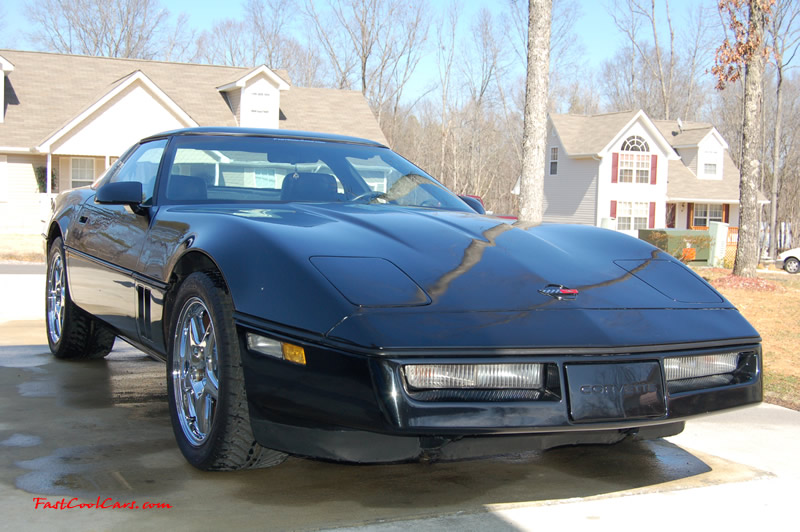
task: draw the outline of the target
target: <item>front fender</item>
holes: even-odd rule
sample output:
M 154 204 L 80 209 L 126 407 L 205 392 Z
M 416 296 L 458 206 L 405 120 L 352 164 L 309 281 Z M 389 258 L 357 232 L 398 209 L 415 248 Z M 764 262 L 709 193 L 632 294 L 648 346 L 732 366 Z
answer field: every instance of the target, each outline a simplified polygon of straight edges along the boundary
M 201 253 L 217 267 L 227 284 L 236 312 L 316 335 L 323 335 L 356 309 L 319 272 L 308 259 L 309 254 L 300 242 L 289 243 L 286 238 L 267 231 L 252 229 L 252 223 L 234 216 L 181 212 L 176 209 L 162 208 L 158 213 L 141 258 L 141 269 L 146 276 L 168 283 L 172 275 L 189 253 Z

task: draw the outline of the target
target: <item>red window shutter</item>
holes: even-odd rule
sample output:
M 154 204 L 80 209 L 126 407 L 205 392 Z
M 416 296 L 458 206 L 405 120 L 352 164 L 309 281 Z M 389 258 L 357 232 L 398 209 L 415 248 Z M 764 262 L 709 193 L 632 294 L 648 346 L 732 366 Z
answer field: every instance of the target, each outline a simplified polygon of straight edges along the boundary
M 611 201 L 610 213 L 610 217 L 612 218 L 616 218 L 617 212 L 617 203 L 616 199 Z
M 693 216 L 694 204 L 692 203 L 687 203 L 687 220 L 686 225 L 687 229 L 691 229 L 693 225 Z
M 730 204 L 723 204 L 723 222 L 725 223 L 729 223 L 730 208 Z
M 650 184 L 655 185 L 657 184 L 657 155 L 653 154 L 651 157 L 650 178 Z
M 650 202 L 649 209 L 649 219 L 648 228 L 651 229 L 655 228 L 655 223 L 656 203 L 654 202 Z
M 611 183 L 618 183 L 618 175 L 619 153 L 612 153 L 612 170 Z

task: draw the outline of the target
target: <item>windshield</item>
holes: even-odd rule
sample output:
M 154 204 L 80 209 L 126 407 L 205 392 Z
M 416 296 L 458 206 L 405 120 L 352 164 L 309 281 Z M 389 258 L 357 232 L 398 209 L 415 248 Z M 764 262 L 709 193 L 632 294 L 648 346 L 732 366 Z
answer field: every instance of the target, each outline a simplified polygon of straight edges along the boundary
M 159 202 L 168 204 L 187 203 L 260 203 L 264 202 L 357 203 L 435 208 L 471 212 L 468 206 L 429 175 L 387 148 L 355 144 L 309 140 L 234 136 L 178 136 L 173 139 L 167 157 L 168 167 L 166 178 L 159 188 Z

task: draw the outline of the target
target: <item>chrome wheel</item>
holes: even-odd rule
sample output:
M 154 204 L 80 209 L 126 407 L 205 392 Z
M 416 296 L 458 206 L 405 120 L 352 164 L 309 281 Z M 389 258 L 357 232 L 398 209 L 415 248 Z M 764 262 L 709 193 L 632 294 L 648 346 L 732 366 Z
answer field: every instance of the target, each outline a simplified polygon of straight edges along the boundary
M 172 375 L 174 399 L 181 428 L 189 443 L 196 447 L 203 444 L 211 431 L 219 397 L 218 356 L 214 325 L 208 309 L 203 301 L 197 297 L 192 297 L 183 306 L 177 324 L 173 346 Z
M 53 344 L 57 344 L 60 340 L 62 336 L 66 298 L 66 294 L 65 271 L 61 253 L 55 253 L 51 261 L 50 269 L 47 281 L 47 316 L 48 332 L 50 339 Z
M 784 264 L 784 268 L 788 273 L 795 274 L 800 270 L 800 261 L 795 258 L 788 258 Z

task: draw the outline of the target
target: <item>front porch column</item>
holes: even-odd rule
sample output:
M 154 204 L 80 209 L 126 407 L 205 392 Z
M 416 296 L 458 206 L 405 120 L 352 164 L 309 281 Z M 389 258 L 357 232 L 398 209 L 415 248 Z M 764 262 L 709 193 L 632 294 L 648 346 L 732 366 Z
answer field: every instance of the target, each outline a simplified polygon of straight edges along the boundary
M 51 195 L 52 191 L 52 155 L 49 151 L 47 154 L 46 173 L 46 193 Z

